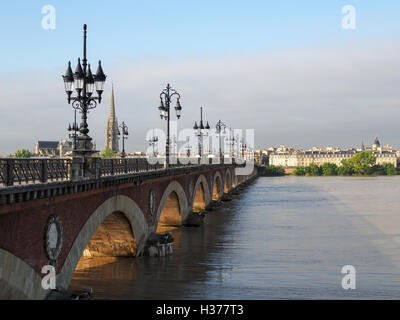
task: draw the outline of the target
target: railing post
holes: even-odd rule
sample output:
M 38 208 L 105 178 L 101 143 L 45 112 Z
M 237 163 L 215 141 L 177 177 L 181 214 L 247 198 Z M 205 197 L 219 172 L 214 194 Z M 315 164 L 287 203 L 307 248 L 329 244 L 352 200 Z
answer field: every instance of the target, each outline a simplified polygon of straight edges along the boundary
M 71 171 L 70 180 L 73 181 L 78 181 L 83 179 L 84 177 L 84 158 L 82 157 L 73 157 L 70 165 L 71 166 L 70 173 Z
M 114 159 L 110 159 L 111 165 L 111 174 L 113 177 L 114 173 Z
M 4 169 L 5 184 L 8 186 L 12 186 L 14 183 L 14 179 L 13 175 L 14 171 L 14 164 L 13 160 L 9 159 L 6 161 L 6 165 Z
M 128 169 L 127 160 L 126 158 L 123 159 L 124 163 L 124 171 L 126 175 L 128 173 Z
M 48 178 L 46 162 L 48 160 L 42 159 L 44 160 L 39 160 L 40 162 L 40 167 L 41 177 L 40 181 L 43 183 L 45 183 L 46 182 Z

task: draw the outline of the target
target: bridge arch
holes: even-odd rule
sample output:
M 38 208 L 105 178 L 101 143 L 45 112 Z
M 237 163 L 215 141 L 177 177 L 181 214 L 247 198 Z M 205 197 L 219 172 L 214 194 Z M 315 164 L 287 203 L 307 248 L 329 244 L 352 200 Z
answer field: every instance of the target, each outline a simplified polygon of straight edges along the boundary
M 6 250 L 0 248 L 0 300 L 24 300 L 26 299 L 41 300 L 45 298 L 49 291 L 43 289 L 41 285 L 42 280 L 35 270 L 24 261 Z
M 215 175 L 214 173 L 213 186 L 212 201 L 217 201 L 223 196 L 224 190 L 222 181 L 223 181 L 221 174 L 219 171 L 216 171 Z
M 73 244 L 60 273 L 57 277 L 57 285 L 62 288 L 67 289 L 74 272 L 79 261 L 93 236 L 106 219 L 116 213 L 123 214 L 129 222 L 133 232 L 136 242 L 137 255 L 141 254 L 143 250 L 146 238 L 148 234 L 148 225 L 143 213 L 138 205 L 129 197 L 122 195 L 118 195 L 118 196 L 110 198 L 101 204 L 90 216 L 80 231 Z
M 227 168 L 225 175 L 224 194 L 225 193 L 226 193 L 230 192 L 232 188 L 232 184 L 231 171 L 228 169 Z
M 208 183 L 206 178 L 205 176 L 201 174 L 198 178 L 195 185 L 191 203 L 192 203 L 192 211 L 197 212 L 204 211 L 211 200 L 211 196 Z
M 180 183 L 176 181 L 172 181 L 165 190 L 161 199 L 158 207 L 156 223 L 154 227 L 154 232 L 161 231 L 162 225 L 178 226 L 182 225 L 183 221 L 187 218 L 188 212 L 188 203 L 187 199 L 186 194 Z

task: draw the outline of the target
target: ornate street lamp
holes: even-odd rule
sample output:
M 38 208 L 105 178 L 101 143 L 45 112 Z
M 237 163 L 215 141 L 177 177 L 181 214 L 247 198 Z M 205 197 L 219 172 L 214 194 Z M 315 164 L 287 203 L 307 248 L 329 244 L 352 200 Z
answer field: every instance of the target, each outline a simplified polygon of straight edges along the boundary
M 192 146 L 190 146 L 189 141 L 190 140 L 189 137 L 187 137 L 186 144 L 187 157 L 190 158 L 191 152 L 191 150 Z
M 123 124 L 118 127 L 122 130 L 121 131 L 119 130 L 118 129 L 118 134 L 120 137 L 122 131 L 122 141 L 123 147 L 122 151 L 121 158 L 125 158 L 126 157 L 125 148 L 125 139 L 126 141 L 128 137 L 127 136 L 129 135 L 128 128 L 124 122 L 121 123 Z
M 219 139 L 219 152 L 220 162 L 222 165 L 223 161 L 222 163 L 223 158 L 222 154 L 221 139 L 221 133 L 226 134 L 226 127 L 227 127 L 225 123 L 220 120 L 217 123 L 216 127 L 216 131 L 218 135 Z
M 198 148 L 200 160 L 202 158 L 203 148 L 203 136 L 208 136 L 208 135 L 210 128 L 208 121 L 207 122 L 206 126 L 203 125 L 203 116 L 202 107 L 200 108 L 201 114 L 201 116 L 200 121 L 198 126 L 196 120 L 193 128 L 195 132 L 195 134 L 198 138 Z
M 153 152 L 153 157 L 157 156 L 156 155 L 155 150 L 155 146 L 158 142 L 158 136 L 155 136 L 154 133 L 154 127 L 153 129 L 153 135 L 148 141 L 149 145 L 152 146 Z
M 232 128 L 230 126 L 229 129 L 229 139 L 228 137 L 227 141 L 230 146 L 230 157 L 233 158 L 234 158 L 234 147 L 237 141 L 237 140 L 234 136 L 232 132 Z
M 246 157 L 247 153 L 247 145 L 244 138 L 243 137 L 241 144 L 241 148 L 243 160 Z
M 172 89 L 168 83 L 167 86 L 161 93 L 160 96 L 160 106 L 158 107 L 160 114 L 161 119 L 165 119 L 167 122 L 167 128 L 166 151 L 166 168 L 169 168 L 170 160 L 170 105 L 172 101 L 173 96 L 177 96 L 177 100 L 175 108 L 177 119 L 180 119 L 181 113 L 182 108 L 180 104 L 180 100 L 181 96 L 176 90 Z
M 90 64 L 87 64 L 86 51 L 87 25 L 84 24 L 83 29 L 84 33 L 83 38 L 83 53 L 82 66 L 79 57 L 78 62 L 74 73 L 72 72 L 71 65 L 69 61 L 67 70 L 63 78 L 68 104 L 72 104 L 73 109 L 81 111 L 82 119 L 79 129 L 79 134 L 76 138 L 76 146 L 74 150 L 74 155 L 89 155 L 96 152 L 92 150 L 93 146 L 91 142 L 92 138 L 88 134 L 87 113 L 92 109 L 96 108 L 97 102 L 101 104 L 101 96 L 103 92 L 106 76 L 103 71 L 100 60 L 95 76 L 92 75 Z M 94 91 L 96 87 L 97 97 L 92 96 Z M 75 90 L 77 96 L 71 96 Z

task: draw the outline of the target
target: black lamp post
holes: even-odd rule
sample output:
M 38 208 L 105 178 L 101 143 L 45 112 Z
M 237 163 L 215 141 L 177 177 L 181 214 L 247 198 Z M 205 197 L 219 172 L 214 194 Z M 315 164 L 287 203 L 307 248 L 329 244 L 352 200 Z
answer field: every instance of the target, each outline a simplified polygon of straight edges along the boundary
M 68 102 L 70 105 L 72 100 L 72 107 L 76 110 L 81 110 L 82 119 L 79 130 L 80 134 L 76 137 L 77 145 L 74 151 L 74 155 L 89 155 L 95 152 L 92 148 L 91 138 L 88 134 L 87 114 L 90 109 L 96 108 L 97 102 L 101 104 L 101 97 L 104 87 L 106 76 L 102 70 L 101 61 L 99 63 L 96 74 L 93 76 L 91 71 L 90 64 L 87 64 L 86 51 L 87 25 L 85 23 L 83 29 L 84 33 L 83 38 L 83 53 L 82 66 L 80 62 L 80 58 L 78 58 L 78 63 L 73 74 L 70 61 L 67 70 L 63 78 Z M 97 97 L 92 96 L 94 89 L 96 86 Z M 74 89 L 76 92 L 76 96 L 72 96 Z
M 120 131 L 119 129 L 118 131 L 118 135 L 121 135 L 121 131 L 122 131 L 122 143 L 123 147 L 122 151 L 121 158 L 125 158 L 126 157 L 125 148 L 125 139 L 126 141 L 128 137 L 127 136 L 129 135 L 128 128 L 124 122 L 121 123 L 123 124 L 118 127 L 122 130 Z
M 233 150 L 234 152 L 234 147 L 237 141 L 232 133 L 232 129 L 230 126 L 229 130 L 230 134 L 229 139 L 227 139 L 230 146 L 230 157 L 232 158 L 234 157 Z
M 219 151 L 220 163 L 222 163 L 222 159 L 223 159 L 222 155 L 221 138 L 221 133 L 225 134 L 226 132 L 226 127 L 227 127 L 225 123 L 220 120 L 217 123 L 216 127 L 216 131 L 218 135 L 219 139 Z
M 200 108 L 201 114 L 201 116 L 199 126 L 198 126 L 196 121 L 195 124 L 193 128 L 195 132 L 195 134 L 198 138 L 198 146 L 200 160 L 202 158 L 203 146 L 203 137 L 204 135 L 207 136 L 209 132 L 210 128 L 208 121 L 207 122 L 206 126 L 203 125 L 203 116 L 202 107 Z
M 244 159 L 247 153 L 246 150 L 247 152 L 247 145 L 244 138 L 243 138 L 241 143 L 242 155 L 243 159 Z
M 153 135 L 148 141 L 149 145 L 152 146 L 153 151 L 153 155 L 154 157 L 156 156 L 155 151 L 155 146 L 158 142 L 158 136 L 155 136 L 154 133 L 154 128 L 153 130 Z
M 187 143 L 186 142 L 186 147 L 187 157 L 190 158 L 191 152 L 191 148 L 192 148 L 189 143 L 189 136 L 186 141 Z
M 166 151 L 166 168 L 169 168 L 170 160 L 170 106 L 173 96 L 177 96 L 177 100 L 175 108 L 177 118 L 179 119 L 181 115 L 182 108 L 180 104 L 180 94 L 176 90 L 172 89 L 168 83 L 167 86 L 161 93 L 160 96 L 160 104 L 159 108 L 160 114 L 161 119 L 165 119 L 167 122 L 167 128 Z

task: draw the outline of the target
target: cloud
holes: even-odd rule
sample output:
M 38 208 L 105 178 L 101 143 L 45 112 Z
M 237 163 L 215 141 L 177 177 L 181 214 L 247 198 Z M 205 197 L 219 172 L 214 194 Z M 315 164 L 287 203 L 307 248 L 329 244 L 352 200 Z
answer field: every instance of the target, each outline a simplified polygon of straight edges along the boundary
M 204 117 L 213 126 L 220 119 L 236 128 L 255 128 L 256 146 L 261 147 L 283 144 L 301 147 L 322 146 L 358 146 L 363 139 L 367 145 L 378 134 L 383 142 L 399 147 L 396 130 L 400 112 L 400 100 L 398 94 L 400 58 L 400 46 L 390 41 L 357 43 L 328 47 L 291 48 L 251 54 L 194 57 L 185 59 L 165 60 L 154 58 L 147 60 L 104 61 L 103 65 L 108 78 L 103 103 L 89 114 L 89 130 L 99 149 L 104 148 L 105 132 L 108 114 L 111 83 L 115 83 L 116 116 L 128 124 L 131 134 L 127 143 L 127 151 L 144 150 L 148 147 L 144 137 L 150 128 L 165 128 L 165 122 L 158 116 L 159 94 L 168 82 L 182 94 L 183 118 L 179 122 L 179 128 L 192 127 L 194 121 L 198 119 L 200 106 L 204 106 Z M 2 133 L 0 137 L 1 153 L 5 154 L 23 147 L 33 149 L 36 139 L 55 140 L 67 137 L 66 127 L 73 117 L 72 108 L 66 104 L 61 75 L 65 70 L 64 66 L 56 70 L 49 70 L 15 75 L 3 74 L 0 81 L 0 93 L 3 101 L 0 107 Z

